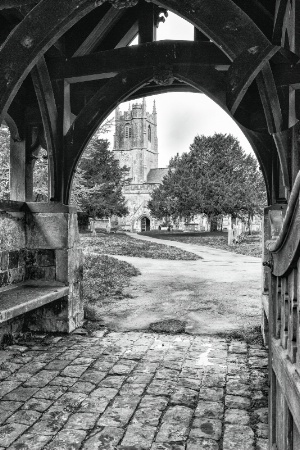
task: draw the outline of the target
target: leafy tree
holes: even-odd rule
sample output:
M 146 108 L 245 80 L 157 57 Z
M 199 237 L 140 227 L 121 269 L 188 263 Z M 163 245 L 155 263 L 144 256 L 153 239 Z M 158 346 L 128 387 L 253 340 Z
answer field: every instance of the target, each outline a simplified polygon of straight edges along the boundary
M 153 191 L 149 205 L 152 214 L 159 219 L 169 217 L 175 220 L 181 217 L 189 219 L 198 214 L 205 213 L 212 222 L 222 215 L 230 214 L 234 217 L 239 217 L 244 219 L 260 212 L 266 200 L 265 187 L 262 175 L 258 169 L 256 160 L 250 155 L 246 155 L 236 139 L 231 135 L 216 133 L 212 136 L 196 136 L 190 147 L 190 151 L 176 156 L 171 159 L 168 173 L 161 185 Z
M 82 156 L 73 181 L 71 203 L 76 204 L 80 210 L 85 212 L 91 217 L 97 217 L 101 218 L 108 217 L 115 215 L 120 217 L 127 214 L 128 210 L 125 203 L 125 199 L 122 193 L 122 188 L 128 181 L 128 168 L 119 166 L 119 162 L 114 158 L 113 154 L 109 149 L 109 140 L 101 139 L 97 133 L 91 140 Z

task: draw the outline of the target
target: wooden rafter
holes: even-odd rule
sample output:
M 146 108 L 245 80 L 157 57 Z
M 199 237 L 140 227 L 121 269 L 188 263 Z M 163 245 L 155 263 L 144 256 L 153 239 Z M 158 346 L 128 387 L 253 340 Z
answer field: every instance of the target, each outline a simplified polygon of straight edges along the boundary
M 275 15 L 274 19 L 273 34 L 273 40 L 274 44 L 279 45 L 281 45 L 282 33 L 283 26 L 286 10 L 289 0 L 276 0 Z
M 74 57 L 82 56 L 91 53 L 108 33 L 116 23 L 124 14 L 124 10 L 119 10 L 111 7 L 107 13 L 103 17 L 92 31 L 80 46 L 73 55 Z
M 227 105 L 232 114 L 234 114 L 241 102 L 247 90 L 260 71 L 266 64 L 280 49 L 280 47 L 271 45 L 265 46 L 255 46 L 242 53 L 232 64 L 228 72 Z
M 43 57 L 38 62 L 36 66 L 31 73 L 33 83 L 39 106 L 41 114 L 47 147 L 49 166 L 49 197 L 54 198 L 55 177 L 55 163 L 58 150 L 57 147 L 57 109 L 51 82 L 46 63 Z

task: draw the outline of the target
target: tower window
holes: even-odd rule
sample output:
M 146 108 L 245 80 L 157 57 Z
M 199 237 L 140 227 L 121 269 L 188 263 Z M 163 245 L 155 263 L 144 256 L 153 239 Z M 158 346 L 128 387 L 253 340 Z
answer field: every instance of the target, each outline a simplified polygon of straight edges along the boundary
M 151 128 L 149 124 L 148 129 L 148 141 L 151 142 Z
M 125 126 L 125 138 L 131 138 L 132 134 L 132 129 L 130 125 L 129 124 Z

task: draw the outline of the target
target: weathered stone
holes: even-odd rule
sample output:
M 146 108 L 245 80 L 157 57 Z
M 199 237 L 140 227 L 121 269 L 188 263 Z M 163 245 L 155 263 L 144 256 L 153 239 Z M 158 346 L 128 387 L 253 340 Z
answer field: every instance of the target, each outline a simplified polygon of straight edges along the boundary
M 65 391 L 66 393 L 66 388 L 61 386 L 47 386 L 37 391 L 34 396 L 36 398 L 40 398 L 48 400 L 55 400 L 59 398 Z
M 153 443 L 151 447 L 151 450 L 185 450 L 185 446 L 184 444 L 166 443 Z
M 244 450 L 254 450 L 254 434 L 251 428 L 247 426 L 235 425 L 225 425 L 224 437 L 223 442 L 223 450 L 237 450 L 235 449 Z
M 111 406 L 106 410 L 97 423 L 97 426 L 114 427 L 124 427 L 129 421 L 134 412 L 134 408 L 130 407 L 115 407 Z
M 256 444 L 256 450 L 268 450 L 268 440 L 266 439 L 257 439 Z
M 43 450 L 48 442 L 52 439 L 52 435 L 45 435 L 33 434 L 28 432 L 24 434 L 15 442 L 10 447 L 11 450 Z
M 180 442 L 184 441 L 187 437 L 188 433 L 188 426 L 183 423 L 182 424 L 178 423 L 168 423 L 164 422 L 161 426 L 156 437 L 156 442 L 166 443 L 169 442 Z
M 146 450 L 150 449 L 152 444 L 156 429 L 155 427 L 144 426 L 144 425 L 140 426 L 133 424 L 128 427 L 125 435 L 121 443 L 123 447 L 124 446 L 134 446 L 136 445 L 138 449 L 142 450 Z
M 79 411 L 82 412 L 92 412 L 99 415 L 99 414 L 103 413 L 110 401 L 110 399 L 106 398 L 88 398 L 83 401 L 80 406 Z
M 214 387 L 208 388 L 202 388 L 202 386 L 200 390 L 199 399 L 202 400 L 216 402 L 221 401 L 224 395 L 224 389 L 222 388 L 212 388 Z
M 182 387 L 178 387 L 174 393 L 172 395 L 170 401 L 171 404 L 175 404 L 184 405 L 191 407 L 191 408 L 194 407 L 197 401 L 198 393 L 194 390 Z
M 102 427 L 94 433 L 87 440 L 84 444 L 82 450 L 115 450 L 117 444 L 119 444 L 125 431 L 121 428 L 113 427 Z
M 53 401 L 51 400 L 50 400 L 31 398 L 22 406 L 22 409 L 27 410 L 34 410 L 39 412 L 43 412 L 46 410 L 52 405 Z
M 250 388 L 249 384 L 247 384 L 243 383 L 238 380 L 230 378 L 227 382 L 226 387 L 226 393 L 230 395 L 234 395 L 238 396 L 249 397 L 251 396 Z
M 47 446 L 47 450 L 79 450 L 86 435 L 86 432 L 82 430 L 78 430 L 64 429 L 56 435 L 55 439 Z
M 176 384 L 174 381 L 164 380 L 155 380 L 148 386 L 147 390 L 147 394 L 160 396 L 163 395 L 170 395 L 174 392 Z
M 9 424 L 1 426 L 0 427 L 0 441 L 2 446 L 7 447 L 23 433 L 28 427 L 27 425 L 22 424 L 18 424 L 14 423 L 16 424 Z
M 8 393 L 4 398 L 6 400 L 26 401 L 27 400 L 35 394 L 37 390 L 37 388 L 29 387 L 22 387 L 22 386 Z
M 256 429 L 257 436 L 261 438 L 267 439 L 268 437 L 269 432 L 268 425 L 264 423 L 258 423 Z
M 93 412 L 88 413 L 80 412 L 74 414 L 70 416 L 68 421 L 65 426 L 66 429 L 78 429 L 85 430 L 92 429 L 94 426 L 97 419 L 97 415 Z
M 268 408 L 261 408 L 253 411 L 254 415 L 258 418 L 259 422 L 261 422 L 267 424 L 268 422 Z
M 250 401 L 248 398 L 239 396 L 231 395 L 226 395 L 225 400 L 225 404 L 227 408 L 237 409 L 241 409 L 248 410 L 250 406 Z
M 13 391 L 20 386 L 21 382 L 17 381 L 4 381 L 0 383 L 0 397 L 3 397 L 7 394 Z
M 7 421 L 7 423 L 17 423 L 27 425 L 29 426 L 36 422 L 40 417 L 41 413 L 38 412 L 33 410 L 19 410 L 11 416 L 10 417 Z
M 240 409 L 227 409 L 225 413 L 225 423 L 235 424 L 240 425 L 249 425 L 250 421 L 250 417 L 248 412 Z
M 223 416 L 224 407 L 223 403 L 219 402 L 211 402 L 200 400 L 195 411 L 195 416 L 197 417 L 201 417 L 212 418 L 221 419 Z
M 190 437 L 187 442 L 187 445 L 186 450 L 219 450 L 219 446 L 217 442 L 215 440 L 203 438 L 194 437 Z
M 246 354 L 247 352 L 247 344 L 243 342 L 239 341 L 232 341 L 229 347 L 229 352 L 231 353 Z
M 91 369 L 87 369 L 87 371 L 83 373 L 84 374 L 80 377 L 81 381 L 87 381 L 96 385 L 100 383 L 104 378 L 106 375 L 106 373 L 105 372 L 101 372 L 97 370 Z
M 249 359 L 249 364 L 251 368 L 267 368 L 268 366 L 268 360 L 267 358 L 263 358 L 251 357 Z
M 145 395 L 142 399 L 139 406 L 141 408 L 149 408 L 153 410 L 160 410 L 160 411 L 164 410 L 168 402 L 168 400 L 164 397 Z
M 222 421 L 215 419 L 211 419 L 204 417 L 199 418 L 195 418 L 192 424 L 192 428 L 190 434 L 190 438 L 205 438 L 212 439 L 217 441 L 221 438 L 222 428 Z
M 142 426 L 144 425 L 149 427 L 153 427 L 157 426 L 161 417 L 162 413 L 162 411 L 157 410 L 150 408 L 142 408 L 137 410 L 132 420 L 132 424 L 139 424 L 137 425 Z
M 24 386 L 28 387 L 30 386 L 43 387 L 47 385 L 59 372 L 43 370 L 37 374 L 29 379 L 28 379 L 24 385 Z
M 77 382 L 68 389 L 72 392 L 86 393 L 87 394 L 91 392 L 91 391 L 95 389 L 95 385 L 91 383 L 87 382 L 83 382 L 79 381 L 80 382 Z
M 126 377 L 124 376 L 108 376 L 102 380 L 99 384 L 100 389 L 102 387 L 115 388 L 119 389 L 125 380 Z
M 78 380 L 78 378 L 74 378 L 63 376 L 57 376 L 48 384 L 51 386 L 61 386 L 70 387 L 74 385 Z
M 61 373 L 62 376 L 65 376 L 73 378 L 78 378 L 87 370 L 87 366 L 83 365 L 70 365 L 66 367 Z

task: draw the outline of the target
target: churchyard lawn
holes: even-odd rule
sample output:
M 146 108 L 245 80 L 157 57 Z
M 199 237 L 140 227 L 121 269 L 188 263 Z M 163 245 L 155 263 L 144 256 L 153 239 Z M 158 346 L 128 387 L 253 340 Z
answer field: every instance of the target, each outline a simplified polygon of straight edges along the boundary
M 236 244 L 232 246 L 228 246 L 228 237 L 227 232 L 189 232 L 185 233 L 181 232 L 159 232 L 155 230 L 141 233 L 139 234 L 154 237 L 154 238 L 193 244 L 208 246 L 215 248 L 221 249 L 248 256 L 258 257 L 260 258 L 262 253 L 261 240 L 261 234 L 246 235 L 244 240 L 240 244 Z

